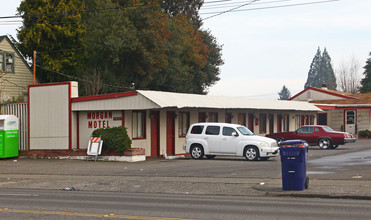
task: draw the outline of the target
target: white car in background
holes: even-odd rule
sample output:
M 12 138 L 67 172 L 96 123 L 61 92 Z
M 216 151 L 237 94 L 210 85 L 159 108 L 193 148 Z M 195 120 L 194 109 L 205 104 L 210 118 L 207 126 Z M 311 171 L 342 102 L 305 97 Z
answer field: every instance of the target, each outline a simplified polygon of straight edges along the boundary
M 209 159 L 211 159 L 218 155 L 237 156 L 243 156 L 250 161 L 261 159 L 259 160 L 266 160 L 277 155 L 279 147 L 275 139 L 268 138 L 254 135 L 249 129 L 241 125 L 225 123 L 208 123 L 200 123 L 192 124 L 189 128 L 183 148 L 186 152 L 191 154 L 192 158 L 196 159 L 200 159 L 205 156 Z

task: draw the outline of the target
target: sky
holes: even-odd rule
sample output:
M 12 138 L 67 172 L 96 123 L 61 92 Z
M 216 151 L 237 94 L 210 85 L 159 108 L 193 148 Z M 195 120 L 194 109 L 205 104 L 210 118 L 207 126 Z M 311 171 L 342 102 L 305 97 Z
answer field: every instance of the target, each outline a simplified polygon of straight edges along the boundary
M 312 0 L 258 0 L 251 4 L 252 0 L 206 0 L 200 11 L 200 15 L 203 20 L 203 29 L 209 30 L 222 47 L 222 58 L 225 64 L 221 66 L 220 81 L 208 89 L 210 95 L 248 97 L 262 99 L 278 99 L 278 93 L 284 85 L 290 90 L 292 96 L 303 90 L 308 74 L 310 65 L 318 48 L 322 51 L 326 48 L 332 60 L 332 65 L 335 71 L 344 63 L 349 63 L 352 58 L 360 62 L 361 68 L 365 65 L 371 51 L 371 0 L 340 0 L 336 1 Z M 2 3 L 6 1 L 0 9 L 0 17 L 14 15 L 21 0 L 0 0 Z M 16 39 L 16 30 L 22 23 L 7 22 L 0 20 L 0 35 L 10 34 Z M 250 9 L 266 7 L 266 9 L 250 10 Z M 226 12 L 214 17 L 209 17 L 222 12 Z M 315 4 L 307 4 L 305 3 L 324 2 Z M 364 69 L 360 68 L 360 77 Z M 289 7 L 281 7 L 286 5 L 292 5 Z M 296 6 L 294 4 L 305 4 Z

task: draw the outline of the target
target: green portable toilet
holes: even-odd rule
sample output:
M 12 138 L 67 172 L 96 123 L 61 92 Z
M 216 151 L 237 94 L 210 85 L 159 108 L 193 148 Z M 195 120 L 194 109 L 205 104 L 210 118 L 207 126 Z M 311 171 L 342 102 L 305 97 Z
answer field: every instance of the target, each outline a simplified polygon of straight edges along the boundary
M 17 117 L 13 115 L 0 115 L 0 158 L 18 157 L 19 153 L 19 121 Z

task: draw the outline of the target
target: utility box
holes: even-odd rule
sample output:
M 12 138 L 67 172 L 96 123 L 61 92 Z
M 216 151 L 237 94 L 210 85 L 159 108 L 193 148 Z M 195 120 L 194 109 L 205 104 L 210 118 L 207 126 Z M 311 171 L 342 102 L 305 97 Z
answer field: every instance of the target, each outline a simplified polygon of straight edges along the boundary
M 19 120 L 16 116 L 12 115 L 0 115 L 0 158 L 18 157 L 19 153 Z

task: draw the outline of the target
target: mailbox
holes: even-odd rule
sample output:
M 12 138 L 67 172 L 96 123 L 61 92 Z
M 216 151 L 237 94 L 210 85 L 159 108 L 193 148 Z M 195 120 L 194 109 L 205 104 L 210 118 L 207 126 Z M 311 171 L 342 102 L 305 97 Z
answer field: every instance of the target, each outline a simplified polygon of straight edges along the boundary
M 18 157 L 19 153 L 19 121 L 17 117 L 13 115 L 0 115 L 0 158 Z

